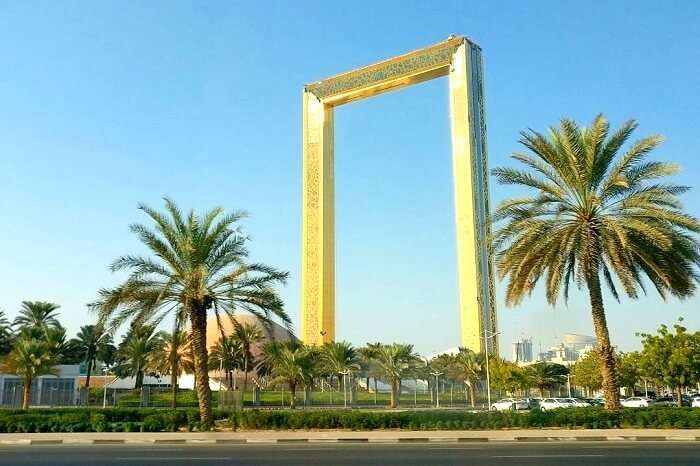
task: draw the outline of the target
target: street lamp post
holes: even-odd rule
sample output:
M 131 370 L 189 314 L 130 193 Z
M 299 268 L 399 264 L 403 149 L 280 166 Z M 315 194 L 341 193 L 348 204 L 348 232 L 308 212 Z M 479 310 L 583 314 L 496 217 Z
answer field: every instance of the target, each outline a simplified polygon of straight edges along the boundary
M 344 407 L 347 408 L 347 378 L 346 376 L 350 373 L 350 369 L 343 370 L 345 371 L 340 372 L 343 376 L 343 387 L 344 403 Z
M 435 378 L 436 382 L 436 408 L 440 408 L 439 395 L 439 376 L 444 374 L 441 372 L 435 371 L 431 371 L 431 376 L 432 374 Z
M 489 361 L 489 356 L 488 343 L 489 339 L 494 337 L 500 334 L 500 331 L 494 333 L 488 334 L 485 327 L 484 330 L 484 336 L 480 337 L 484 340 L 485 355 L 486 369 L 487 395 L 487 410 L 491 410 L 491 397 L 490 384 Z
M 106 364 L 103 370 L 104 372 L 104 380 L 103 401 L 103 409 L 107 408 L 106 407 L 107 399 L 107 389 L 108 381 L 107 383 L 108 373 L 108 367 Z M 87 404 L 89 407 L 89 392 L 88 390 L 87 397 Z

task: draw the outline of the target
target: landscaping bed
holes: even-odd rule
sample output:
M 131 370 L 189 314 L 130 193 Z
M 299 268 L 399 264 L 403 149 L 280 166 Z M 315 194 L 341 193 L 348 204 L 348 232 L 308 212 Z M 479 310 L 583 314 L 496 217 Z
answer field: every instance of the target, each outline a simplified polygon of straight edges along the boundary
M 395 429 L 416 430 L 477 430 L 543 428 L 589 429 L 612 428 L 700 428 L 700 410 L 689 408 L 661 408 L 657 407 L 608 411 L 601 408 L 572 408 L 547 412 L 533 411 L 521 413 L 507 412 L 488 412 L 478 413 L 448 410 L 394 411 L 369 411 L 346 409 L 322 410 L 261 410 L 249 409 L 241 411 L 214 410 L 214 416 L 219 430 L 307 430 L 330 429 L 363 430 Z M 176 410 L 152 409 L 99 409 L 78 408 L 74 409 L 44 409 L 0 411 L 0 433 L 26 432 L 162 432 L 200 429 L 199 414 L 196 409 Z

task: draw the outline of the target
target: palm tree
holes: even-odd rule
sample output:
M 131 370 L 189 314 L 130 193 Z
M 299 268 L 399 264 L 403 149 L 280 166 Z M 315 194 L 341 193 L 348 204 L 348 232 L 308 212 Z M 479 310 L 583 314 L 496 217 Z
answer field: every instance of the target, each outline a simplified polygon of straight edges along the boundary
M 316 372 L 316 363 L 317 355 L 313 349 L 300 344 L 294 341 L 284 343 L 268 342 L 263 346 L 263 357 L 260 363 L 270 368 L 270 373 L 272 377 L 272 383 L 284 383 L 288 385 L 291 393 L 290 406 L 293 410 L 296 406 L 296 390 L 299 385 L 306 387 L 311 385 Z
M 329 342 L 324 345 L 321 350 L 321 360 L 326 371 L 336 376 L 339 382 L 339 387 L 342 387 L 343 393 L 346 394 L 346 385 L 345 376 L 351 372 L 360 370 L 360 356 L 355 348 L 348 342 Z
M 7 319 L 3 310 L 0 310 L 0 355 L 5 355 L 9 353 L 12 347 L 13 334 L 11 325 L 8 319 Z
M 104 327 L 97 325 L 86 325 L 81 327 L 75 338 L 71 340 L 72 344 L 82 356 L 81 361 L 86 363 L 86 375 L 85 388 L 89 391 L 92 373 L 95 368 L 98 361 L 110 363 L 116 349 L 113 344 L 111 335 L 105 331 Z
M 471 406 L 475 407 L 475 384 L 481 379 L 483 372 L 483 367 L 477 354 L 467 348 L 460 347 L 458 352 L 453 359 L 455 368 L 459 377 L 469 389 Z
M 144 377 L 146 373 L 155 372 L 158 370 L 159 356 L 163 354 L 164 342 L 164 332 L 157 332 L 154 325 L 142 324 L 134 322 L 120 344 L 117 350 L 114 371 L 119 377 L 135 377 L 135 390 L 143 387 Z
M 401 380 L 411 375 L 421 362 L 420 357 L 414 352 L 412 344 L 396 344 L 383 345 L 377 350 L 376 359 L 377 363 L 382 374 L 391 383 L 391 396 L 390 407 L 394 408 L 398 407 L 400 392 Z
M 23 392 L 22 405 L 23 409 L 28 409 L 31 402 L 31 387 L 33 382 L 38 376 L 51 374 L 57 375 L 54 365 L 56 364 L 56 359 L 50 348 L 48 342 L 34 338 L 26 334 L 15 340 L 13 349 L 6 357 L 0 367 L 0 372 L 14 374 L 20 377 L 23 382 Z
M 227 389 L 232 391 L 235 387 L 233 376 L 233 371 L 242 368 L 244 364 L 244 351 L 241 342 L 233 335 L 220 337 L 212 348 L 210 348 L 209 361 L 209 370 L 221 370 L 225 371 L 226 377 Z
M 494 215 L 495 222 L 506 221 L 495 234 L 494 241 L 499 277 L 508 279 L 506 299 L 508 305 L 515 305 L 531 292 L 541 278 L 545 281 L 547 301 L 554 306 L 562 288 L 566 300 L 572 281 L 588 290 L 602 371 L 606 409 L 619 408 L 619 391 L 600 282 L 605 281 L 614 298 L 619 299 L 619 289 L 632 298 L 637 298 L 639 289 L 644 290 L 644 275 L 664 299 L 668 293 L 683 299 L 693 294 L 699 281 L 700 249 L 695 233 L 700 232 L 700 222 L 683 212 L 678 196 L 689 188 L 656 181 L 679 170 L 675 164 L 645 161 L 646 156 L 663 141 L 661 136 L 646 137 L 632 144 L 622 154 L 620 150 L 637 126 L 636 121 L 628 121 L 610 136 L 608 122 L 599 114 L 588 128 L 581 128 L 572 120 L 562 119 L 559 128 L 550 128 L 549 136 L 531 130 L 521 133 L 520 143 L 531 153 L 515 153 L 512 157 L 530 169 L 497 168 L 494 173 L 500 183 L 522 186 L 535 191 L 532 195 L 503 201 Z
M 218 319 L 222 314 L 234 319 L 234 311 L 247 311 L 265 322 L 270 322 L 271 316 L 276 316 L 289 327 L 290 319 L 284 310 L 282 301 L 273 287 L 286 281 L 287 273 L 259 263 L 248 263 L 247 239 L 238 224 L 244 214 L 237 212 L 227 215 L 219 207 L 200 216 L 192 210 L 185 218 L 172 200 L 165 199 L 166 213 L 161 213 L 143 205 L 139 206 L 155 223 L 155 231 L 139 224 L 131 225 L 131 230 L 151 251 L 153 257 L 123 256 L 111 265 L 112 271 L 131 270 L 131 275 L 124 283 L 114 289 L 102 289 L 96 306 L 102 322 L 112 318 L 112 325 L 117 326 L 129 319 L 144 321 L 157 321 L 169 314 L 184 314 L 191 325 L 191 334 L 195 365 L 196 386 L 202 423 L 208 426 L 212 424 L 211 392 L 208 381 L 208 349 L 206 345 L 207 313 L 212 310 Z
M 185 361 L 187 357 L 188 343 L 188 336 L 186 332 L 176 327 L 172 333 L 160 332 L 162 345 L 159 349 L 160 353 L 154 357 L 154 365 L 153 369 L 161 375 L 169 375 L 171 388 L 171 409 L 177 409 L 178 379 L 186 369 L 186 365 Z
M 50 328 L 60 326 L 57 317 L 57 310 L 61 307 L 54 303 L 35 301 L 23 301 L 19 314 L 15 319 L 13 324 L 19 331 L 28 332 L 26 331 L 34 332 L 35 337 L 38 338 Z
M 244 400 L 247 387 L 248 373 L 254 364 L 254 356 L 252 353 L 253 346 L 262 340 L 263 334 L 257 325 L 246 323 L 240 324 L 234 319 L 234 336 L 240 343 L 243 360 L 242 369 L 244 372 L 244 378 L 242 390 L 241 400 Z
M 561 384 L 565 380 L 568 370 L 566 367 L 559 364 L 548 362 L 539 362 L 526 367 L 526 371 L 525 371 L 532 384 L 538 388 L 540 393 L 540 397 L 544 397 L 544 390 L 553 388 Z
M 370 389 L 369 384 L 369 379 L 372 378 L 374 387 L 375 399 L 375 405 L 376 403 L 378 368 L 375 360 L 377 353 L 382 344 L 377 342 L 375 343 L 368 343 L 363 347 L 358 350 L 358 355 L 359 353 L 361 367 L 366 379 L 366 386 L 368 393 Z

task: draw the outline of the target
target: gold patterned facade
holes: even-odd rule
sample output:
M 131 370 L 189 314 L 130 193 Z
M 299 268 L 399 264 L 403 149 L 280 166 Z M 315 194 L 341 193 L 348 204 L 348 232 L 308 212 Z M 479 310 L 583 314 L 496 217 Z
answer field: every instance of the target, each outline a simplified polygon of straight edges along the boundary
M 455 208 L 461 337 L 461 344 L 478 352 L 483 351 L 485 338 L 489 338 L 488 352 L 497 351 L 496 318 L 488 224 L 489 200 L 481 48 L 464 37 L 451 37 L 446 41 L 381 62 L 331 77 L 305 87 L 303 94 L 303 209 L 301 317 L 301 337 L 306 344 L 320 344 L 335 340 L 334 174 L 333 110 L 335 106 L 362 99 L 443 76 L 448 76 L 449 84 Z

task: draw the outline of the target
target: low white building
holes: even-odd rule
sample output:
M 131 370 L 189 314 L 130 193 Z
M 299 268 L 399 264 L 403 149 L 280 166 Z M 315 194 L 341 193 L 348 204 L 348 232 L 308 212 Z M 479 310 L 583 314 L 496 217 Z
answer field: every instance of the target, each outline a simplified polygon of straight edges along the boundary
M 75 405 L 79 397 L 80 365 L 59 365 L 54 367 L 58 371 L 58 375 L 45 375 L 38 377 L 33 381 L 31 389 L 31 406 L 52 406 L 56 405 L 65 406 Z M 0 407 L 22 407 L 23 381 L 16 375 L 0 373 Z

